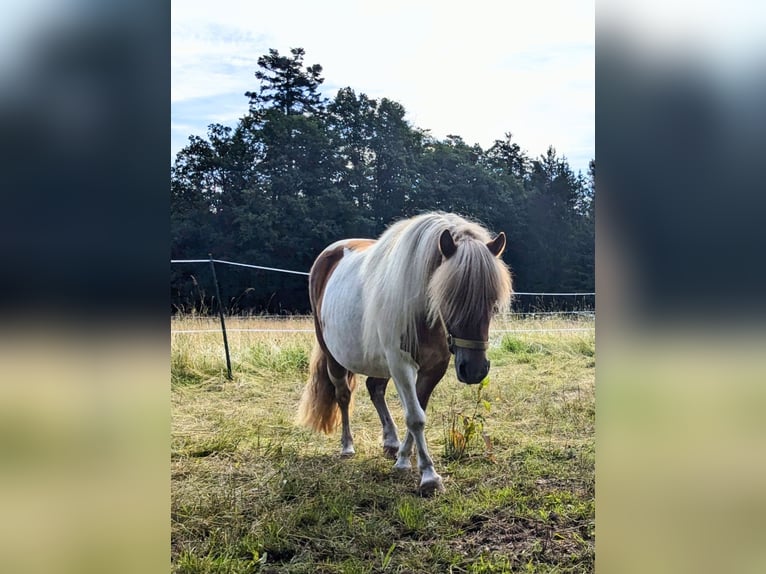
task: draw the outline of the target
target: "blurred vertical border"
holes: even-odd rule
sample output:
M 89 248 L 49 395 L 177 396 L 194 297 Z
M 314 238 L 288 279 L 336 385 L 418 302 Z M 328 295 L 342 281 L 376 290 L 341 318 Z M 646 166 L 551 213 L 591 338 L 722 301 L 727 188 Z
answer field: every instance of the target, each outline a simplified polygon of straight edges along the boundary
M 0 29 L 0 287 L 0 366 L 0 553 L 3 572 L 167 572 L 169 561 L 169 339 L 168 331 L 169 97 L 170 89 L 169 2 L 153 0 L 98 2 L 90 0 L 35 0 L 4 6 Z
M 766 572 L 766 340 L 766 178 L 766 34 L 766 9 L 762 3 L 656 2 L 639 3 L 597 2 L 596 50 L 597 234 L 597 487 L 596 572 L 662 573 Z

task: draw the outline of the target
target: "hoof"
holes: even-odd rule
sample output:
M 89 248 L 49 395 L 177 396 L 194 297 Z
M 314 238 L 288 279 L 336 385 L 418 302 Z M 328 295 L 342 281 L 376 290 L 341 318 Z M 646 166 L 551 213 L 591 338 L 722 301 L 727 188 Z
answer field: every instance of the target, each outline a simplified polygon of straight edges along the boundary
M 410 460 L 406 460 L 404 462 L 398 461 L 393 467 L 393 471 L 401 473 L 407 473 L 412 470 L 412 466 Z
M 383 446 L 384 457 L 394 460 L 397 458 L 399 447 L 397 446 Z
M 355 451 L 352 447 L 351 449 L 345 449 L 341 451 L 340 456 L 343 459 L 351 458 L 355 455 Z
M 437 479 L 426 482 L 420 484 L 418 491 L 422 497 L 430 497 L 438 492 L 440 493 L 446 491 L 441 480 Z

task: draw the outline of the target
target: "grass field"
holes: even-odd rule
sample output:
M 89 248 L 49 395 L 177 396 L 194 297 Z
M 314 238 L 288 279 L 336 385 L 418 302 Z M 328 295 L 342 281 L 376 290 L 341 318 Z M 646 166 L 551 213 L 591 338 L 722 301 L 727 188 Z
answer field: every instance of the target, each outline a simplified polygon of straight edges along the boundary
M 458 383 L 452 366 L 433 394 L 427 413 L 426 434 L 437 471 L 444 477 L 446 492 L 427 499 L 417 496 L 418 473 L 397 474 L 382 453 L 380 425 L 363 383 L 357 388 L 352 424 L 357 455 L 352 459 L 340 459 L 340 432 L 321 436 L 294 424 L 295 410 L 305 381 L 313 335 L 307 318 L 252 318 L 227 320 L 234 378 L 227 381 L 219 323 L 214 319 L 187 317 L 172 322 L 172 569 L 180 573 L 299 572 L 303 573 L 424 572 L 593 572 L 594 563 L 594 501 L 595 337 L 592 318 L 541 316 L 495 321 L 491 335 L 491 382 L 483 388 Z M 388 401 L 401 434 L 404 424 L 395 389 L 389 384 Z M 212 330 L 204 333 L 183 333 L 187 330 Z M 242 332 L 235 329 L 259 329 L 263 332 Z

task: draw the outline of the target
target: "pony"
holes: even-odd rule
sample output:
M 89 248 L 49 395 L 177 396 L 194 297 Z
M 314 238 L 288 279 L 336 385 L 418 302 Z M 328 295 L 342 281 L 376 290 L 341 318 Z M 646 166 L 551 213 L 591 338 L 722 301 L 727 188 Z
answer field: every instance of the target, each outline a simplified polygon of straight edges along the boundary
M 507 242 L 503 231 L 493 238 L 483 226 L 454 214 L 431 212 L 395 222 L 377 239 L 344 239 L 329 245 L 316 259 L 309 273 L 309 292 L 316 338 L 310 361 L 309 376 L 299 403 L 297 421 L 317 431 L 331 433 L 341 423 L 341 456 L 351 456 L 355 453 L 349 421 L 357 374 L 366 376 L 366 387 L 382 424 L 384 454 L 395 459 L 394 469 L 411 470 L 411 452 L 415 445 L 420 475 L 419 492 L 425 496 L 444 490 L 442 479 L 435 469 L 425 440 L 426 408 L 432 391 L 444 375 L 454 353 L 457 379 L 462 383 L 477 384 L 487 376 L 491 365 L 486 355 L 491 315 L 508 306 L 512 292 L 510 271 L 500 258 Z M 403 408 L 407 432 L 401 444 L 384 396 L 389 379 L 393 380 Z

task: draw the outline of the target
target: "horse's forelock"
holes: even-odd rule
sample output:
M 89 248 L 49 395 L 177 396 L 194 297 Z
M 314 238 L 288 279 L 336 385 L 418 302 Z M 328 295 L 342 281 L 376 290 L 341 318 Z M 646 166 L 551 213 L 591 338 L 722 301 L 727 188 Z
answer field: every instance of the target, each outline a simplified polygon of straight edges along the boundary
M 434 273 L 429 284 L 429 316 L 433 322 L 439 315 L 448 325 L 462 325 L 472 321 L 478 316 L 492 311 L 495 306 L 501 311 L 507 309 L 510 302 L 511 290 L 511 279 L 509 271 L 502 261 L 493 255 L 486 246 L 484 238 L 468 237 L 459 242 L 455 254 L 444 262 Z
M 490 253 L 485 244 L 490 238 L 489 233 L 479 225 L 452 214 L 429 213 L 395 223 L 384 232 L 376 243 L 366 251 L 361 273 L 364 284 L 365 312 L 364 345 L 368 349 L 376 344 L 378 336 L 397 338 L 385 342 L 398 345 L 400 341 L 403 348 L 410 351 L 417 348 L 417 323 L 428 320 L 432 325 L 446 309 L 450 320 L 463 320 L 483 310 L 485 305 L 505 305 L 510 296 L 510 276 L 506 267 Z M 438 246 L 440 234 L 448 228 L 458 247 L 456 253 L 444 262 Z

